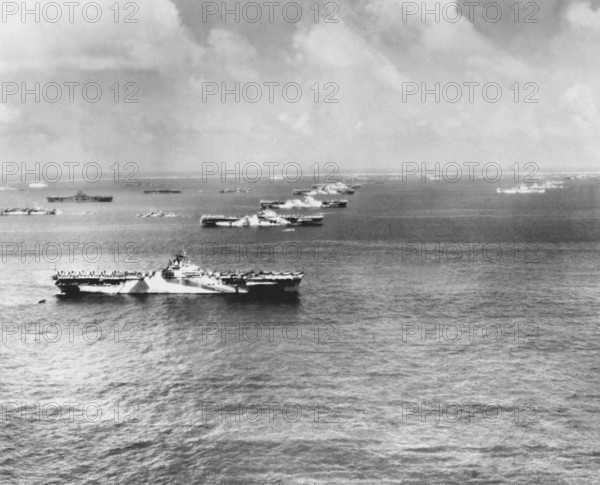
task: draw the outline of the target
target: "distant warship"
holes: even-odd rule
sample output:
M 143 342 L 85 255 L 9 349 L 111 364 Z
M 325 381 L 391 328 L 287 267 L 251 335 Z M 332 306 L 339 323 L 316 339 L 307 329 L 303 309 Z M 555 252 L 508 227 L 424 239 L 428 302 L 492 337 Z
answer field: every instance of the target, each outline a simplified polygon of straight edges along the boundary
M 246 189 L 239 187 L 237 188 L 231 189 L 233 188 L 223 189 L 219 191 L 222 194 L 239 193 L 237 194 L 253 192 L 253 189 Z
M 51 215 L 55 215 L 59 212 L 55 209 L 49 210 L 51 209 L 29 208 L 14 208 L 10 209 L 6 209 L 0 210 L 0 216 L 28 216 Z
M 544 194 L 548 191 L 552 191 L 561 190 L 565 188 L 565 182 L 548 182 L 541 185 L 537 183 L 531 185 L 523 184 L 523 185 L 507 189 L 498 188 L 496 189 L 497 193 L 504 194 Z
M 145 190 L 144 193 L 147 194 L 155 194 L 153 193 L 162 194 L 179 194 L 183 191 L 179 190 L 169 189 L 151 189 L 149 190 Z
M 48 202 L 54 203 L 55 202 L 74 202 L 78 203 L 87 202 L 113 202 L 113 196 L 91 196 L 87 195 L 81 191 L 78 191 L 74 196 L 64 197 L 47 197 Z
M 289 226 L 313 226 L 322 224 L 324 217 L 322 214 L 310 215 L 281 215 L 269 210 L 261 210 L 258 214 L 250 216 L 245 216 L 241 217 L 235 216 L 222 216 L 206 215 L 202 217 L 200 222 L 203 227 L 266 227 Z
M 297 199 L 282 201 L 269 201 L 265 200 L 261 201 L 261 209 L 287 209 L 310 208 L 347 208 L 348 200 L 326 200 L 324 201 L 315 199 L 311 196 L 307 196 L 302 199 Z
M 305 196 L 322 195 L 345 194 L 354 194 L 356 189 L 362 187 L 359 185 L 355 185 L 351 186 L 347 185 L 342 182 L 336 182 L 338 183 L 324 184 L 314 184 L 311 189 L 299 189 L 292 192 L 293 195 L 301 195 Z

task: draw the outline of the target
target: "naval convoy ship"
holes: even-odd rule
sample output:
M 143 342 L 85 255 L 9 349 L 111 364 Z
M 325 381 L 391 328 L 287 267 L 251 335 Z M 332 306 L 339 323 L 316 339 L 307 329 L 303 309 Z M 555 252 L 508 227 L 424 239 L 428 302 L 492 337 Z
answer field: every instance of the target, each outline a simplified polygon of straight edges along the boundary
M 240 216 L 206 215 L 202 216 L 200 222 L 203 227 L 268 227 L 291 226 L 318 226 L 322 224 L 324 219 L 324 214 L 306 215 L 281 215 L 269 210 L 261 210 L 257 215 L 238 217 Z
M 144 193 L 147 194 L 179 194 L 183 192 L 181 190 L 169 189 L 151 189 L 149 190 L 145 190 Z
M 58 211 L 55 209 L 49 210 L 51 209 L 31 208 L 13 208 L 9 209 L 4 209 L 0 210 L 0 216 L 30 216 L 53 215 L 57 215 Z
M 283 201 L 262 200 L 260 203 L 262 210 L 277 209 L 297 209 L 308 208 L 310 209 L 315 208 L 319 209 L 324 208 L 347 208 L 348 200 L 320 200 L 316 199 L 311 196 L 306 196 L 302 199 L 295 199 Z
M 91 196 L 87 195 L 81 191 L 78 191 L 74 196 L 64 197 L 55 197 L 51 196 L 47 197 L 48 202 L 52 203 L 61 202 L 74 202 L 78 203 L 85 202 L 113 202 L 113 196 Z
M 161 272 L 93 272 L 89 273 L 79 272 L 59 272 L 52 277 L 63 294 L 74 296 L 87 293 L 120 294 L 244 294 L 267 297 L 296 296 L 304 274 L 300 272 L 221 272 L 205 271 L 191 263 L 184 252 L 180 252 Z

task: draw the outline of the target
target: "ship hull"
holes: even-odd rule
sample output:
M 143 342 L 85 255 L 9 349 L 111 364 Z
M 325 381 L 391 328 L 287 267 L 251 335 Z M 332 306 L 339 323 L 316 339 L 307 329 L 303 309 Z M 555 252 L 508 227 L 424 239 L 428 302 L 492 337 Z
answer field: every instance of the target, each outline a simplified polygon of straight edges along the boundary
M 179 194 L 182 192 L 179 190 L 147 190 L 143 192 L 146 194 Z
M 219 294 L 267 296 L 289 296 L 297 293 L 299 289 L 300 279 L 293 279 L 275 282 L 269 281 L 251 281 L 241 284 L 221 282 L 210 278 L 163 278 L 160 274 L 136 279 L 116 280 L 93 278 L 74 278 L 58 279 L 56 284 L 63 294 L 74 296 L 84 294 L 106 294 L 110 295 L 125 294 L 137 295 L 148 294 L 181 294 L 214 295 Z
M 346 208 L 347 206 L 347 201 L 332 201 L 330 202 L 324 202 L 322 206 L 324 208 Z
M 47 197 L 48 203 L 93 203 L 95 202 L 108 203 L 113 201 L 113 197 L 92 197 L 84 199 L 69 197 L 64 198 L 62 197 Z
M 237 218 L 232 218 L 205 216 L 201 217 L 201 223 L 202 227 L 212 228 L 219 227 L 270 227 L 293 226 L 318 226 L 322 225 L 324 218 L 321 214 L 312 216 L 305 215 L 291 216 L 287 215 L 269 218 L 257 216 L 248 216 Z
M 176 255 L 173 261 L 169 260 L 167 267 L 160 272 L 139 271 L 135 272 L 81 272 L 58 272 L 52 278 L 63 294 L 74 296 L 84 294 L 125 294 L 138 295 L 161 294 L 211 294 L 250 295 L 276 297 L 283 296 L 288 297 L 297 294 L 304 272 L 273 272 L 237 271 L 217 272 L 201 269 L 190 262 L 184 252 Z
M 311 201 L 293 200 L 289 200 L 287 201 L 261 201 L 261 210 L 266 210 L 281 209 L 285 210 L 294 209 L 320 209 L 325 208 L 329 209 L 338 208 L 347 208 L 347 201 L 319 201 L 315 200 Z
M 58 213 L 54 210 L 50 211 L 13 211 L 10 210 L 6 211 L 0 211 L 0 216 L 8 216 L 12 217 L 21 216 L 44 216 L 55 215 Z

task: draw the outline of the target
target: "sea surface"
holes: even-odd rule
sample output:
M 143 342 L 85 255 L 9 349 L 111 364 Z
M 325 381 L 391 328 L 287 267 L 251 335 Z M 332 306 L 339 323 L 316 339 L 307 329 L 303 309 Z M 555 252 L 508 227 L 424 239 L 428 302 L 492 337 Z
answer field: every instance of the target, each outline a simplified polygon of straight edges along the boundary
M 323 227 L 203 229 L 198 222 L 202 214 L 253 214 L 261 199 L 289 199 L 293 187 L 283 182 L 244 185 L 253 193 L 219 194 L 226 185 L 189 178 L 151 181 L 184 191 L 180 194 L 143 194 L 144 185 L 65 183 L 38 190 L 0 192 L 0 207 L 46 205 L 46 195 L 71 195 L 80 189 L 94 195 L 114 195 L 113 204 L 55 204 L 63 213 L 53 217 L 1 217 L 0 314 L 0 482 L 8 484 L 518 484 L 598 484 L 600 472 L 600 183 L 580 181 L 563 190 L 534 195 L 502 195 L 492 183 L 407 183 L 387 177 L 371 179 L 348 198 L 348 209 L 326 209 Z M 291 301 L 256 301 L 228 296 L 96 296 L 74 299 L 61 298 L 50 276 L 57 270 L 159 270 L 182 248 L 199 265 L 206 268 L 305 271 L 299 297 Z M 136 215 L 153 209 L 170 211 L 183 217 L 142 219 Z

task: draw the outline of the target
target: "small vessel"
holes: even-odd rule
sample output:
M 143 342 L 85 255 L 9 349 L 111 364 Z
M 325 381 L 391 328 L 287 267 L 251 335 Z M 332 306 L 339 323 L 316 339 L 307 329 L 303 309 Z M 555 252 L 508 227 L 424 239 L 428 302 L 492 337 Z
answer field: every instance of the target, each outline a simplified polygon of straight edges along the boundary
M 253 192 L 253 189 L 244 189 L 240 187 L 237 188 L 231 189 L 223 189 L 219 191 L 219 192 L 223 194 L 236 193 L 246 193 Z
M 179 194 L 183 192 L 181 190 L 167 189 L 157 189 L 155 190 L 145 190 L 144 193 L 147 194 Z
M 51 215 L 55 215 L 59 212 L 55 209 L 28 208 L 14 208 L 10 209 L 6 209 L 0 210 L 0 216 L 34 216 Z
M 47 188 L 48 186 L 47 184 L 42 182 L 37 182 L 39 183 L 33 183 L 29 184 L 29 188 L 38 189 Z
M 234 294 L 269 297 L 296 296 L 304 274 L 300 272 L 241 272 L 237 271 L 219 272 L 201 269 L 190 262 L 183 250 L 161 271 L 114 272 L 68 272 L 60 271 L 51 277 L 63 294 L 76 295 L 88 293 L 119 294 Z
M 81 191 L 78 191 L 74 196 L 64 197 L 47 197 L 48 202 L 54 203 L 57 202 L 74 202 L 78 203 L 87 202 L 113 202 L 113 196 L 91 196 L 87 195 Z
M 316 184 L 312 186 L 312 189 L 317 191 L 317 193 L 324 194 L 354 194 L 356 188 L 349 186 L 342 182 L 335 182 L 337 183 L 325 184 Z
M 496 192 L 500 194 L 540 194 L 545 193 L 545 189 L 523 185 L 517 187 L 506 189 L 496 188 Z
M 343 208 L 347 207 L 348 201 L 346 200 L 335 200 L 323 201 L 315 199 L 311 196 L 307 196 L 302 199 L 296 199 L 284 201 L 261 201 L 261 209 L 286 209 L 309 208 Z
M 345 200 L 333 200 L 331 201 L 322 201 L 322 207 L 325 208 L 346 208 L 349 201 Z
M 242 218 L 236 216 L 214 215 L 203 215 L 200 220 L 203 227 L 218 227 L 216 226 L 231 227 L 235 224 L 240 225 L 239 223 Z
M 159 211 L 154 211 L 154 210 L 150 212 L 137 214 L 137 217 L 144 218 L 170 218 L 183 217 L 171 212 Z
M 280 215 L 270 210 L 262 210 L 255 215 L 239 217 L 235 216 L 218 216 L 208 215 L 202 216 L 200 222 L 203 227 L 265 227 L 288 226 L 307 226 L 322 225 L 324 218 L 323 214 L 311 215 Z
M 564 182 L 547 182 L 543 184 L 536 183 L 531 185 L 526 184 L 511 188 L 507 189 L 497 188 L 496 192 L 500 194 L 544 194 L 548 191 L 552 191 L 564 189 Z
M 341 182 L 336 183 L 328 184 L 314 184 L 311 189 L 305 189 L 295 190 L 291 193 L 294 195 L 302 195 L 306 196 L 323 195 L 354 194 L 356 189 Z
M 289 225 L 296 226 L 312 226 L 321 225 L 324 219 L 324 215 L 320 214 L 315 215 L 288 215 L 280 216 L 284 219 L 288 221 Z

